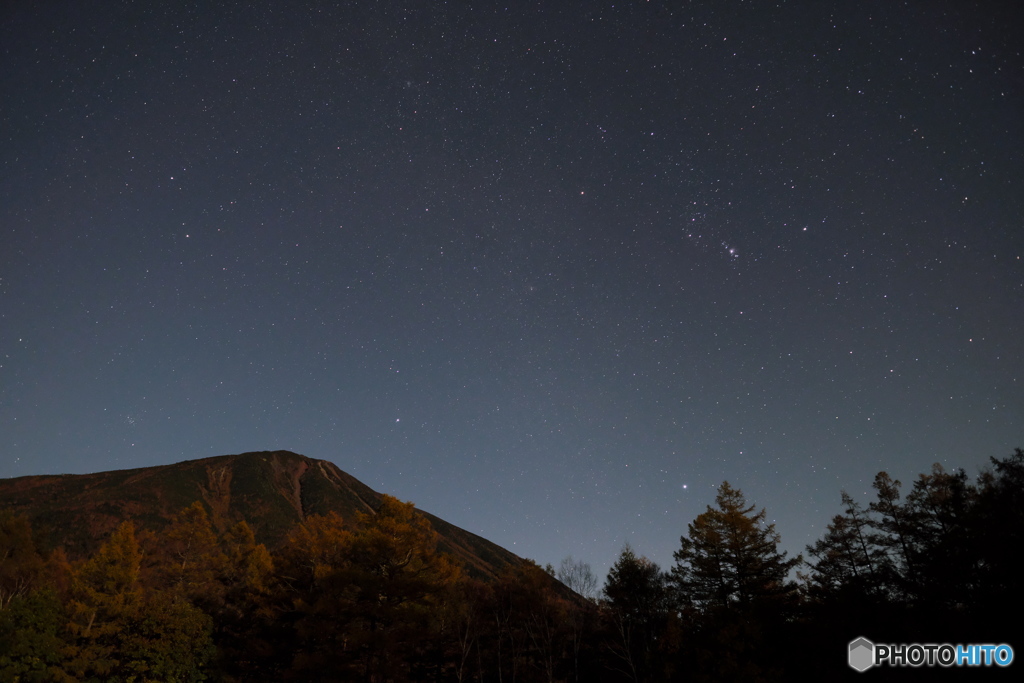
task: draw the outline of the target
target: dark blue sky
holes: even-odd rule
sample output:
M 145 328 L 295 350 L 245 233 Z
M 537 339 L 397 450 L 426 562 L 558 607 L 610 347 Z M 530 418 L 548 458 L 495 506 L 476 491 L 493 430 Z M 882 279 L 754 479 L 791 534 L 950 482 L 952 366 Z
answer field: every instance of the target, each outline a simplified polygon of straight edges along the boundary
M 981 2 L 715 2 L 455 3 L 105 3 L 8 3 L 0 31 L 0 476 L 121 469 L 250 450 L 288 449 L 333 462 L 378 490 L 396 495 L 543 564 L 573 554 L 603 573 L 625 542 L 667 567 L 681 535 L 726 478 L 768 513 L 792 552 L 821 536 L 845 489 L 866 504 L 874 474 L 883 468 L 908 484 L 935 461 L 970 472 L 1024 444 L 1024 68 L 1019 37 L 1024 28 L 1011 3 Z

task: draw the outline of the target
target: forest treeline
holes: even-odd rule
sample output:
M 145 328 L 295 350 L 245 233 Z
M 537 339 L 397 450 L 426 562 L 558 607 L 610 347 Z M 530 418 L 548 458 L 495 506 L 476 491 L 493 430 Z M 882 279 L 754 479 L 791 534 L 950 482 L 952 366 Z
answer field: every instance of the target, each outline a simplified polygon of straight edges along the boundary
M 1024 528 L 1024 452 L 1019 449 L 971 481 L 962 470 L 947 472 L 937 465 L 906 489 L 882 471 L 874 481 L 875 499 L 863 504 L 842 492 L 841 509 L 804 557 L 790 558 L 778 549 L 779 535 L 766 516 L 725 481 L 712 505 L 689 525 L 667 571 L 626 546 L 600 586 L 587 564 L 567 557 L 558 568 L 525 563 L 488 582 L 471 577 L 439 549 L 437 534 L 411 504 L 386 496 L 379 510 L 348 523 L 335 515 L 309 517 L 273 552 L 257 542 L 245 521 L 231 526 L 212 519 L 199 501 L 181 512 L 159 533 L 140 531 L 125 521 L 91 557 L 70 561 L 61 548 L 44 553 L 26 519 L 0 510 L 0 682 L 389 681 L 563 682 L 596 681 L 784 681 L 806 672 L 829 676 L 847 673 L 846 643 L 862 634 L 877 642 L 1018 643 L 1022 587 L 1018 559 Z

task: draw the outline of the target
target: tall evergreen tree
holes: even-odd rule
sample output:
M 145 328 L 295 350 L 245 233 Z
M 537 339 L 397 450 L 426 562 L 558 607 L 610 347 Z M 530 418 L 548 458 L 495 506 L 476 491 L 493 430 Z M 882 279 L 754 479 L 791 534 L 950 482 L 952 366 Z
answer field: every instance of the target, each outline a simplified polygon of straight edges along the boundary
M 884 566 L 887 570 L 887 579 L 895 598 L 908 599 L 915 594 L 918 577 L 913 554 L 912 522 L 909 511 L 900 503 L 902 483 L 898 480 L 893 480 L 887 472 L 882 471 L 877 474 L 873 484 L 878 499 L 869 504 L 870 511 L 875 515 L 873 525 L 879 532 L 873 536 L 875 542 L 886 551 L 887 557 Z
M 786 553 L 778 550 L 779 537 L 772 524 L 766 523 L 766 511 L 747 504 L 741 491 L 723 482 L 716 498 L 716 508 L 709 507 L 688 526 L 688 535 L 681 538 L 681 549 L 674 554 L 676 562 L 671 575 L 685 610 L 690 632 L 684 643 L 685 657 L 678 662 L 678 668 L 699 681 L 770 681 L 783 679 L 784 655 L 797 598 L 796 584 L 788 578 L 789 571 L 802 561 L 801 557 L 787 559 Z
M 755 511 L 755 506 L 747 505 L 742 492 L 723 481 L 716 498 L 717 508 L 710 507 L 688 526 L 688 535 L 681 537 L 681 549 L 673 554 L 676 564 L 670 572 L 683 600 L 701 610 L 738 606 L 747 607 L 756 602 L 791 594 L 797 586 L 788 579 L 788 572 L 802 561 L 801 557 L 787 559 L 787 553 L 778 551 L 779 535 L 772 524 L 766 524 L 766 510 Z
M 828 600 L 844 597 L 860 600 L 867 596 L 880 596 L 883 588 L 880 580 L 881 568 L 887 566 L 887 556 L 884 549 L 878 545 L 871 531 L 872 521 L 869 516 L 844 490 L 841 494 L 845 514 L 835 516 L 827 527 L 825 536 L 806 549 L 815 562 L 809 564 L 812 570 L 808 577 L 810 595 L 817 600 Z
M 611 568 L 604 587 L 605 613 L 608 619 L 609 641 L 612 658 L 612 667 L 624 675 L 628 680 L 637 682 L 650 680 L 656 667 L 656 643 L 658 635 L 664 628 L 672 607 L 671 597 L 667 577 L 656 564 L 645 557 L 638 557 L 627 544 Z
M 957 609 L 975 601 L 977 587 L 973 567 L 978 552 L 976 535 L 971 530 L 971 511 L 977 501 L 977 489 L 968 483 L 966 474 L 962 469 L 949 474 L 936 462 L 930 474 L 921 474 L 906 498 L 903 508 L 904 518 L 907 522 L 913 565 L 917 570 L 914 598 L 930 608 Z

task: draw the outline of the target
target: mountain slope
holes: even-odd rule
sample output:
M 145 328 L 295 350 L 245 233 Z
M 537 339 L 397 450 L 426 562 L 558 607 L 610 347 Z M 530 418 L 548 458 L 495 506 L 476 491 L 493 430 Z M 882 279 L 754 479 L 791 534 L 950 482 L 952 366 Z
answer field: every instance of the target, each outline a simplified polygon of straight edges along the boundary
M 44 543 L 51 547 L 62 545 L 72 557 L 90 554 L 121 521 L 131 518 L 139 528 L 155 530 L 166 524 L 174 513 L 198 500 L 206 505 L 217 525 L 226 526 L 244 519 L 253 529 L 257 539 L 272 548 L 282 543 L 290 531 L 309 515 L 336 512 L 347 522 L 355 522 L 357 512 L 374 513 L 383 497 L 332 463 L 285 451 L 272 451 L 219 456 L 154 467 L 79 475 L 46 475 L 0 480 L 0 506 L 27 516 Z M 506 567 L 521 564 L 524 560 L 501 547 L 421 510 L 440 535 L 440 548 L 458 557 L 472 575 L 491 578 Z

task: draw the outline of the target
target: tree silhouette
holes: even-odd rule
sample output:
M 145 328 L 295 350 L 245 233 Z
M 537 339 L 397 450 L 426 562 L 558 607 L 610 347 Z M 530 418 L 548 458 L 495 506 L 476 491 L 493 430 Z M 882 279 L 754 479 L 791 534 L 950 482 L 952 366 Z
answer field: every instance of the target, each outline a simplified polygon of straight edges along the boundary
M 684 601 L 702 610 L 718 607 L 747 607 L 758 601 L 782 597 L 795 591 L 796 585 L 787 578 L 790 570 L 802 561 L 801 557 L 786 559 L 787 552 L 779 552 L 777 548 L 780 538 L 772 524 L 765 524 L 766 511 L 755 512 L 755 506 L 746 504 L 743 493 L 723 481 L 716 498 L 717 508 L 709 507 L 688 526 L 688 535 L 681 537 L 681 549 L 673 554 L 676 562 L 670 573 Z
M 816 600 L 832 600 L 842 597 L 860 601 L 867 597 L 881 597 L 883 586 L 880 576 L 888 565 L 888 557 L 871 532 L 872 521 L 866 512 L 843 490 L 841 497 L 845 511 L 845 515 L 836 515 L 827 527 L 825 536 L 806 548 L 808 553 L 814 559 L 814 563 L 808 563 L 812 570 L 809 575 L 800 577 L 808 582 L 809 595 Z
M 644 557 L 638 557 L 627 544 L 609 571 L 604 588 L 606 612 L 609 622 L 610 646 L 614 667 L 632 681 L 649 681 L 655 666 L 655 648 L 657 635 L 663 629 L 670 610 L 671 597 L 666 576 L 655 563 Z
M 798 596 L 796 584 L 788 578 L 789 571 L 802 562 L 802 557 L 789 559 L 777 547 L 780 539 L 772 524 L 766 523 L 766 512 L 746 503 L 742 492 L 723 481 L 716 497 L 716 508 L 709 507 L 688 526 L 688 535 L 681 538 L 681 549 L 674 554 L 675 562 L 671 576 L 687 615 L 690 632 L 685 644 L 686 655 L 678 665 L 700 681 L 765 681 L 777 679 L 781 671 L 780 653 L 785 651 L 785 631 L 796 607 Z
M 590 565 L 582 560 L 574 560 L 570 555 L 562 560 L 555 577 L 584 600 L 572 600 L 566 602 L 566 617 L 570 640 L 573 680 L 579 682 L 581 668 L 580 655 L 588 638 L 591 637 L 597 612 L 598 582 L 591 569 Z

